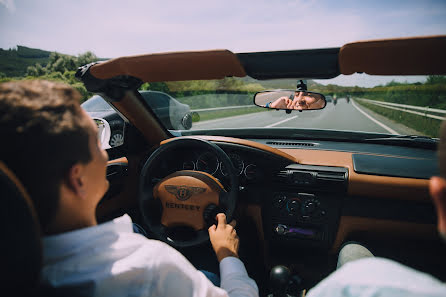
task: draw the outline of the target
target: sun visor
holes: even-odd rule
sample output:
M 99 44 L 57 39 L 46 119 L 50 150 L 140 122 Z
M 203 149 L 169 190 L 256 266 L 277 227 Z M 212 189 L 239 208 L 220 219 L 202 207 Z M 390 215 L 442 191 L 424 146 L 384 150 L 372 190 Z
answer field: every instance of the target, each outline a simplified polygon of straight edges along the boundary
M 95 77 L 101 79 L 107 79 L 119 76 L 126 75 L 138 78 L 145 82 L 177 81 L 190 80 L 199 80 L 222 79 L 229 76 L 244 77 L 246 74 L 235 54 L 227 50 L 210 50 L 212 51 L 178 52 L 122 57 L 114 59 L 94 65 L 91 69 L 91 74 Z
M 341 74 L 349 75 L 356 72 L 374 75 L 442 75 L 446 74 L 446 36 L 431 36 L 423 37 L 377 40 L 358 42 L 346 44 L 340 49 L 339 56 L 339 66 Z

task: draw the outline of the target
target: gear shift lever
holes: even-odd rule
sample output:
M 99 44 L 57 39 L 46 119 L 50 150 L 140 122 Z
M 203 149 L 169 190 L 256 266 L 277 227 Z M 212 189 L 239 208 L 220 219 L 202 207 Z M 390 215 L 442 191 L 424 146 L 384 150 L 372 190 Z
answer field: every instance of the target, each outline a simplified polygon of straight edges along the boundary
M 285 297 L 287 296 L 286 291 L 289 285 L 291 274 L 290 270 L 287 267 L 280 265 L 273 267 L 270 273 L 270 284 L 272 291 L 272 296 L 275 297 Z

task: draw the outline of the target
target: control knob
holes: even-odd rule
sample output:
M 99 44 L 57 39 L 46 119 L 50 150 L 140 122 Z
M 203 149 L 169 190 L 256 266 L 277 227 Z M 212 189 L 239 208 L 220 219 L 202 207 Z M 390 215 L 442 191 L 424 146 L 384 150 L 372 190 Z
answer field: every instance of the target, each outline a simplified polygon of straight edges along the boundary
M 310 215 L 314 213 L 318 207 L 319 207 L 320 203 L 317 199 L 309 199 L 305 201 L 302 206 L 302 213 L 305 215 Z
M 278 224 L 275 228 L 274 232 L 275 231 L 278 235 L 283 235 L 287 230 L 287 226 L 280 224 Z
M 300 208 L 300 201 L 296 199 L 292 199 L 287 202 L 287 209 L 290 215 L 292 215 L 298 213 Z

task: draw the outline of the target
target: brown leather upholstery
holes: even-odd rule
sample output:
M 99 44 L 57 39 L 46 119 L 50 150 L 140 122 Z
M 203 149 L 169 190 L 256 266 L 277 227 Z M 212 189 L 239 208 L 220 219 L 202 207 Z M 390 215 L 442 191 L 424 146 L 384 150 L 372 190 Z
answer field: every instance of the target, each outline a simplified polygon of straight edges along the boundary
M 3 293 L 10 292 L 12 296 L 28 296 L 38 294 L 37 290 L 42 262 L 42 256 L 41 235 L 38 220 L 31 200 L 25 189 L 12 171 L 8 169 L 4 163 L 0 161 L 0 197 L 1 201 L 0 214 L 0 226 L 2 243 L 0 246 L 0 254 L 2 258 L 2 267 L 1 288 Z
M 393 39 L 373 40 L 350 43 L 345 45 L 340 49 L 339 56 L 339 65 L 341 74 L 348 75 L 358 72 L 363 72 L 372 75 L 431 75 L 433 74 L 442 75 L 446 74 L 446 35 L 438 36 L 416 37 Z
M 128 75 L 136 77 L 146 82 L 172 81 L 214 79 L 222 79 L 229 76 L 245 77 L 246 73 L 240 62 L 235 54 L 228 50 L 211 50 L 207 51 L 176 52 L 151 54 L 116 58 L 93 66 L 90 71 L 94 76 L 100 79 L 108 79 L 120 75 Z

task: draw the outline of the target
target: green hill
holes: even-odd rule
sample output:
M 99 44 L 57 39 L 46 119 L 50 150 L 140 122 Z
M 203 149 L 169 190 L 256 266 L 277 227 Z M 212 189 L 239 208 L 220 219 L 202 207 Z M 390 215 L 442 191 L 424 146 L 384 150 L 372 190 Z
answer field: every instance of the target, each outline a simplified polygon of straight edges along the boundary
M 9 77 L 15 77 L 24 76 L 26 72 L 28 66 L 33 66 L 38 63 L 45 67 L 48 62 L 51 52 L 38 49 L 35 49 L 23 46 L 17 46 L 17 49 L 7 49 L 9 50 L 0 49 L 0 72 Z

